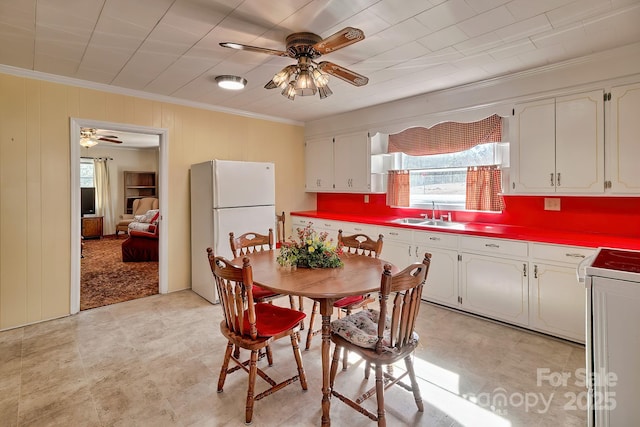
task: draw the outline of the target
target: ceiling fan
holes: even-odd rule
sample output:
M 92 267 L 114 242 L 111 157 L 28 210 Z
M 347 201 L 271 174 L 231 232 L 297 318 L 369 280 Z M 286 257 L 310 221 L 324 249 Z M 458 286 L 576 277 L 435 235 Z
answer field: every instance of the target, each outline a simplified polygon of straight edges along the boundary
M 80 133 L 80 145 L 87 148 L 93 147 L 102 141 L 120 144 L 123 142 L 118 140 L 116 135 L 102 135 L 97 133 L 97 129 L 93 128 L 81 128 Z
M 328 75 L 334 76 L 355 86 L 365 86 L 368 82 L 368 78 L 332 62 L 324 61 L 317 63 L 313 61 L 322 55 L 327 54 L 365 39 L 364 33 L 359 29 L 351 27 L 347 27 L 324 39 L 314 33 L 302 32 L 290 34 L 286 39 L 286 51 L 277 50 L 240 44 L 231 42 L 219 43 L 222 47 L 268 54 L 278 56 L 296 58 L 297 64 L 287 66 L 275 75 L 264 87 L 267 89 L 282 88 L 282 95 L 292 100 L 298 95 L 303 96 L 314 95 L 319 91 L 320 98 L 324 99 L 333 93 L 328 86 Z

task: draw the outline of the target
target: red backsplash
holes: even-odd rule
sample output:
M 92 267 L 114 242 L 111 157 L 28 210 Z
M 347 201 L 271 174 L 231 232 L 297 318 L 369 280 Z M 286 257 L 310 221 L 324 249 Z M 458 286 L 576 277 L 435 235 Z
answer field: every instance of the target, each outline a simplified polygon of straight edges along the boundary
M 598 197 L 552 196 L 561 200 L 561 211 L 544 211 L 544 196 L 505 196 L 505 210 L 501 213 L 453 212 L 453 220 L 463 222 L 478 222 L 552 229 L 617 235 L 640 238 L 640 197 Z M 424 212 L 431 214 L 430 210 L 406 208 L 393 208 L 386 205 L 386 194 L 369 194 L 369 203 L 364 203 L 364 194 L 351 194 L 317 193 L 317 210 L 321 212 L 337 212 L 363 216 L 382 217 L 417 216 Z

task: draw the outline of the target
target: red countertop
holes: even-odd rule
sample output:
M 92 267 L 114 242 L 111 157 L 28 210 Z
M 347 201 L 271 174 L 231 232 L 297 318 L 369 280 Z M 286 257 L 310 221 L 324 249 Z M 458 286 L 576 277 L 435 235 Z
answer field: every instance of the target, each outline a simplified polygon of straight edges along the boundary
M 312 211 L 291 212 L 291 215 L 313 218 L 362 223 L 383 226 L 389 226 L 401 228 L 476 236 L 510 239 L 546 243 L 578 246 L 595 248 L 603 246 L 613 248 L 619 248 L 640 250 L 640 238 L 614 234 L 569 231 L 565 231 L 553 228 L 530 226 L 507 225 L 481 222 L 460 222 L 460 226 L 454 229 L 442 227 L 429 227 L 394 223 L 393 220 L 400 218 L 414 216 L 412 215 L 396 216 L 352 214 L 345 214 L 318 210 Z

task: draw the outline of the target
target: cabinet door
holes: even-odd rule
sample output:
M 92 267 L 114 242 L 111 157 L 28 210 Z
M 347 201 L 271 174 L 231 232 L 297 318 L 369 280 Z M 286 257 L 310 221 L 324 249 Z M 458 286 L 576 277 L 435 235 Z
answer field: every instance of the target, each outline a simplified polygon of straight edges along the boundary
M 511 150 L 512 155 L 511 164 L 514 170 L 512 189 L 515 193 L 546 193 L 555 191 L 555 103 L 553 98 L 545 100 L 516 105 L 515 110 L 515 142 Z
M 413 239 L 413 231 L 409 229 L 404 229 L 389 227 L 380 227 L 380 232 L 383 236 L 383 248 L 380 258 L 384 260 L 388 261 L 394 265 L 399 269 L 403 269 L 412 263 L 414 259 L 413 253 L 412 251 L 413 247 L 412 243 Z
M 334 175 L 335 189 L 344 192 L 370 192 L 370 144 L 368 135 L 365 131 L 356 133 L 337 136 L 335 137 L 334 152 Z
M 458 288 L 458 252 L 453 250 L 447 250 L 435 248 L 426 248 L 420 247 L 417 253 L 422 254 L 417 261 L 421 261 L 425 251 L 431 253 L 432 257 L 426 283 L 423 289 L 423 299 L 454 307 L 459 307 L 458 297 L 459 293 Z
M 535 263 L 533 267 L 530 283 L 530 326 L 535 329 L 561 337 L 584 343 L 586 326 L 585 322 L 586 292 L 585 287 L 578 282 L 575 267 L 568 267 Z
M 607 178 L 610 184 L 611 192 L 620 194 L 631 193 L 640 194 L 640 170 L 637 165 L 640 158 L 640 144 L 638 138 L 640 134 L 640 83 L 636 84 L 611 88 L 611 124 L 608 128 L 607 153 Z
M 604 193 L 604 111 L 603 90 L 556 98 L 556 174 L 555 178 L 556 192 L 569 193 Z
M 461 308 L 466 310 L 511 323 L 528 326 L 528 302 L 527 263 L 524 261 L 486 256 L 467 253 L 463 253 L 461 267 Z
M 324 192 L 333 190 L 333 138 L 321 138 L 323 139 L 308 140 L 305 145 L 305 170 L 306 182 L 305 189 L 309 192 Z

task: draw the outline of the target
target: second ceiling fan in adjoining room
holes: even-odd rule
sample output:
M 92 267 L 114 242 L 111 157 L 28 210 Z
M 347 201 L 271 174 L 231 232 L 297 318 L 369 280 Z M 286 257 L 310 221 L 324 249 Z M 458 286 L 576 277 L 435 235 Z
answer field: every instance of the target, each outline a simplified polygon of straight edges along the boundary
M 92 147 L 96 145 L 101 141 L 119 144 L 123 141 L 118 140 L 116 135 L 104 135 L 100 134 L 98 130 L 94 128 L 81 128 L 80 133 L 80 145 L 86 148 Z
M 329 74 L 355 86 L 365 86 L 368 82 L 368 78 L 344 67 L 328 61 L 314 62 L 319 57 L 350 45 L 364 39 L 364 34 L 359 28 L 347 27 L 324 39 L 314 33 L 302 32 L 290 34 L 286 39 L 286 51 L 277 50 L 240 44 L 231 42 L 219 43 L 223 47 L 297 59 L 297 64 L 287 66 L 279 72 L 265 85 L 266 89 L 282 88 L 281 94 L 292 101 L 296 95 L 303 96 L 309 96 L 318 93 L 322 100 L 333 93 L 328 86 Z

